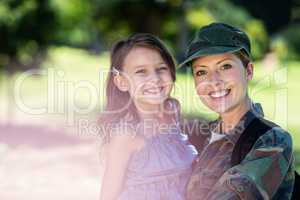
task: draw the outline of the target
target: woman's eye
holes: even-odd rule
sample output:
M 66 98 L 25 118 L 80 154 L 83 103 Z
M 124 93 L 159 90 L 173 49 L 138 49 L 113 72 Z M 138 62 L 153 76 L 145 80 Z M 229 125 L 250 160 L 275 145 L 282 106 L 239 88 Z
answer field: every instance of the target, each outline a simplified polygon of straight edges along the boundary
M 196 72 L 196 76 L 202 76 L 207 74 L 208 73 L 204 70 L 200 70 Z
M 225 64 L 221 66 L 221 69 L 224 70 L 231 69 L 232 67 L 232 65 L 230 64 Z
M 142 74 L 146 73 L 146 70 L 145 69 L 142 69 L 138 70 L 134 73 L 138 74 Z

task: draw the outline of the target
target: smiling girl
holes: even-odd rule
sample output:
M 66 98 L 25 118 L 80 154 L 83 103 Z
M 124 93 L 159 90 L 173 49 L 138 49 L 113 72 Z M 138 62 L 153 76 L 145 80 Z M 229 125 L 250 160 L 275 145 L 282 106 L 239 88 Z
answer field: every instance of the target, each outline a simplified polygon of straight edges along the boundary
M 101 192 L 101 200 L 169 200 L 185 200 L 186 185 L 191 173 L 191 165 L 197 153 L 193 146 L 188 143 L 186 136 L 182 134 L 179 125 L 179 103 L 169 96 L 175 80 L 175 64 L 171 55 L 159 39 L 149 34 L 136 34 L 128 38 L 117 42 L 111 50 L 111 65 L 107 88 L 107 103 L 104 114 L 101 119 L 101 123 L 106 126 L 105 139 L 107 143 L 106 152 L 107 157 Z

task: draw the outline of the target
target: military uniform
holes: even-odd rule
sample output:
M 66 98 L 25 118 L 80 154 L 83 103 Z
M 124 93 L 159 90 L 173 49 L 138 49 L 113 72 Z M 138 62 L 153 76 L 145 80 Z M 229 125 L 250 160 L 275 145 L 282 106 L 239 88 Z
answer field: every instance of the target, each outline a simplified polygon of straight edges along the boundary
M 268 199 L 282 199 L 286 200 L 290 199 L 293 190 L 294 178 L 294 173 L 292 143 L 291 135 L 279 127 L 275 127 L 263 134 L 255 143 L 253 147 L 240 164 L 232 167 L 231 162 L 232 154 L 235 144 L 246 128 L 256 117 L 261 117 L 253 110 L 249 110 L 243 117 L 231 132 L 226 134 L 218 133 L 218 127 L 219 121 L 213 122 L 211 126 L 210 136 L 207 139 L 205 148 L 199 152 L 199 157 L 195 163 L 192 177 L 188 185 L 188 191 L 187 200 L 224 200 L 245 199 L 249 200 Z

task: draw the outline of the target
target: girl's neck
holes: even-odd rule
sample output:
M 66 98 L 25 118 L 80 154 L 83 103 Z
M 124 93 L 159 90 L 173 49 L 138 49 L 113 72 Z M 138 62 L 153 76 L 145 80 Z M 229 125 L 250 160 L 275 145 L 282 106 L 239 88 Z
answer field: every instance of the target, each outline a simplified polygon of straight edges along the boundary
M 251 100 L 247 97 L 246 96 L 246 100 L 238 105 L 232 109 L 224 113 L 220 114 L 221 120 L 221 128 L 222 132 L 226 134 L 236 126 L 244 115 L 250 110 L 251 104 Z
M 142 105 L 140 104 L 136 106 L 137 108 L 140 119 L 145 120 L 153 120 L 161 118 L 163 118 L 164 114 L 164 109 L 162 105 L 158 104 L 152 104 Z
M 165 109 L 168 109 L 163 105 L 165 104 L 158 104 L 155 106 L 147 106 L 147 110 L 146 107 L 142 107 L 143 109 L 138 110 L 138 112 L 141 122 L 144 126 L 144 131 L 153 135 L 157 134 L 163 131 L 163 133 L 167 127 L 168 130 L 168 127 L 174 123 L 173 119 L 171 115 L 167 114 Z

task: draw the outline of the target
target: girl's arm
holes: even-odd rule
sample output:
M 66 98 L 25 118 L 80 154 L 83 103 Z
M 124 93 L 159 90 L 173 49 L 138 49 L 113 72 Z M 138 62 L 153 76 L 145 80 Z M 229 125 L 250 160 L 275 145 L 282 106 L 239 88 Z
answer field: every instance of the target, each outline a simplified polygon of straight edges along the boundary
M 129 160 L 131 156 L 135 149 L 136 143 L 136 139 L 130 134 L 120 134 L 111 138 L 110 142 L 107 147 L 107 158 L 104 173 L 101 190 L 101 196 L 100 200 L 115 200 L 119 196 L 122 189 L 123 184 Z

